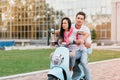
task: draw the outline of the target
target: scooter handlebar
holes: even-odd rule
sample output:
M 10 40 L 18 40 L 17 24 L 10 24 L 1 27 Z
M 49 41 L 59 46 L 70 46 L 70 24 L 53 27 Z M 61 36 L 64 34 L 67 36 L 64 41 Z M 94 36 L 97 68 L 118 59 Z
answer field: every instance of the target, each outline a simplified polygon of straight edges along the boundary
M 72 44 L 76 44 L 76 41 L 73 40 L 73 42 L 71 42 L 68 44 L 66 44 L 65 42 L 61 42 L 63 43 L 58 45 L 60 46 L 66 47 Z

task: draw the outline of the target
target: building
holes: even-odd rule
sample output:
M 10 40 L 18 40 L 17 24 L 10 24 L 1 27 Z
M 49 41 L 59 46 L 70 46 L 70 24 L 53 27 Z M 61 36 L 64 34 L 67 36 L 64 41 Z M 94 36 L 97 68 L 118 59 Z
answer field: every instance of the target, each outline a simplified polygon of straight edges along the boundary
M 24 40 L 37 40 L 42 42 L 46 44 L 47 44 L 48 32 L 48 31 L 50 27 L 54 27 L 55 23 L 54 25 L 55 21 L 54 18 L 55 18 L 60 15 L 55 15 L 55 13 L 52 8 L 49 8 L 48 4 L 46 4 L 45 0 L 0 0 L 0 39 L 9 39 L 18 40 L 16 41 L 21 40 L 21 41 Z
M 118 9 L 119 11 L 119 5 L 118 5 L 120 1 L 118 0 L 105 0 L 107 1 L 101 0 L 84 0 L 86 1 L 82 0 L 0 0 L 0 39 L 8 40 L 12 39 L 13 40 L 18 40 L 23 41 L 21 40 L 37 41 L 40 43 L 45 43 L 43 44 L 49 45 L 50 38 L 49 35 L 49 30 L 52 26 L 53 27 L 56 29 L 60 28 L 59 27 L 60 21 L 62 17 L 66 16 L 70 17 L 73 23 L 74 23 L 75 14 L 79 11 L 84 11 L 87 15 L 86 24 L 91 30 L 94 29 L 96 30 L 97 38 L 98 41 L 102 41 L 104 40 L 116 42 L 120 42 L 120 38 L 118 36 L 116 37 L 114 36 L 120 32 L 118 26 L 119 28 L 119 22 L 118 24 L 119 18 L 116 17 L 120 15 L 114 16 L 116 13 L 113 12 L 117 12 L 118 15 L 119 13 L 120 12 L 115 9 Z M 113 26 L 115 26 L 115 24 L 117 21 L 117 26 L 114 30 Z M 117 8 L 114 7 L 114 6 L 117 1 Z M 111 18 L 113 23 L 111 23 Z M 112 29 L 112 34 L 111 32 Z

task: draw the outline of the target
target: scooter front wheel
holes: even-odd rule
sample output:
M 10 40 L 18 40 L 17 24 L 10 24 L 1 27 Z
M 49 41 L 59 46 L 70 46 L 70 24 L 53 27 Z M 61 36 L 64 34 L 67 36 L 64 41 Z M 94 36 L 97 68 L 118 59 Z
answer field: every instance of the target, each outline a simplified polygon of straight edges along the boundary
M 49 75 L 48 78 L 48 80 L 60 80 L 60 79 L 52 75 Z

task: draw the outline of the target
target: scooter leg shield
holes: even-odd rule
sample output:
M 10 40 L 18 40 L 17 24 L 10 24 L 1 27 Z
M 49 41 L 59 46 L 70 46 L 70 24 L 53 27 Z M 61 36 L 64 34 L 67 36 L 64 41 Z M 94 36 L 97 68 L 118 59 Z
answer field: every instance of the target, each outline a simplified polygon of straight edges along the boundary
M 78 64 L 74 66 L 74 70 L 72 78 L 72 80 L 78 80 L 83 79 L 84 75 L 85 75 L 83 71 L 83 68 L 81 64 Z
M 60 80 L 64 80 L 64 77 L 62 68 L 56 67 L 57 68 L 50 69 L 50 72 L 49 70 L 48 75 L 52 75 L 60 79 Z

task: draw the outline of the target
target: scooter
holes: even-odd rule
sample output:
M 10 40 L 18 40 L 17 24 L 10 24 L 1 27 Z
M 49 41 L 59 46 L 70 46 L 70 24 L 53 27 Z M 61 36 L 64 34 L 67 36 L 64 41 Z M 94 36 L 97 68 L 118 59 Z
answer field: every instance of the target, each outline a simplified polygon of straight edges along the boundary
M 74 76 L 70 77 L 69 64 L 69 52 L 68 48 L 66 48 L 64 44 L 64 47 L 62 43 L 62 46 L 57 47 L 52 56 L 51 55 L 50 69 L 48 73 L 48 80 L 86 80 L 84 76 L 85 76 L 84 72 L 83 71 L 82 65 L 80 63 L 80 59 L 77 60 L 73 70 L 73 75 Z

